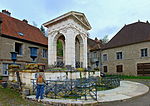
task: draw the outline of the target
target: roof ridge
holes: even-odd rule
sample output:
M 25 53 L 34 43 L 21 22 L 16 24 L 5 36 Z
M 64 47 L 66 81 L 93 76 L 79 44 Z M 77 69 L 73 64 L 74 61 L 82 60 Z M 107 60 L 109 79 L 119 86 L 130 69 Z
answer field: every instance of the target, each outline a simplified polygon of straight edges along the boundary
M 149 24 L 150 25 L 149 23 L 139 21 L 137 22 L 131 23 L 124 26 L 136 25 L 134 24 L 141 24 L 139 23 L 144 24 Z
M 105 45 L 104 49 L 110 48 L 114 48 L 117 47 L 131 44 L 141 42 L 150 40 L 150 25 L 147 21 L 147 23 L 143 22 L 138 22 L 140 21 L 133 23 L 123 26 L 111 40 Z

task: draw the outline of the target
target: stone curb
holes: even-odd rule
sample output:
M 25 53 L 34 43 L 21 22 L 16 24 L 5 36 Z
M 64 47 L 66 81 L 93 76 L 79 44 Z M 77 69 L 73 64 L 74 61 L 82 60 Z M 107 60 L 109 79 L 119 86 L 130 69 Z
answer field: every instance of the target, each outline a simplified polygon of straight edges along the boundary
M 98 99 L 97 101 L 91 100 L 79 100 L 75 101 L 77 100 L 63 99 L 51 99 L 45 98 L 42 102 L 50 105 L 65 106 L 82 106 L 86 105 L 93 106 L 98 103 L 112 102 L 121 101 L 122 101 L 133 98 L 134 96 L 134 98 L 145 94 L 149 91 L 149 87 L 148 87 L 145 85 L 140 83 L 128 81 L 121 81 L 121 85 L 118 87 L 110 90 L 102 91 L 98 91 Z M 25 97 L 28 99 L 36 101 L 35 100 L 35 95 L 31 95 L 33 96 L 29 96 Z
M 121 81 L 121 86 L 117 88 L 110 90 L 102 92 L 104 93 L 106 92 L 111 94 L 105 95 L 105 98 L 98 97 L 98 103 L 114 102 L 121 101 L 122 101 L 133 98 L 144 95 L 145 94 L 149 92 L 149 87 L 143 84 L 135 82 L 127 81 Z M 127 86 L 124 86 L 125 82 L 126 83 L 126 85 L 127 85 L 128 82 L 128 86 Z M 103 93 L 98 93 L 99 95 Z M 111 98 L 112 97 L 114 98 Z

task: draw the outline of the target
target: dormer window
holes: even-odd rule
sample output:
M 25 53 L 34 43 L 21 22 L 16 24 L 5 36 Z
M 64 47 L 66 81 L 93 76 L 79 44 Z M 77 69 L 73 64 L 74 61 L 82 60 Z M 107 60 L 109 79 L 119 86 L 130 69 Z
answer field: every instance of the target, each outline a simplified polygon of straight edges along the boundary
M 20 32 L 17 33 L 21 36 L 24 36 L 24 34 Z

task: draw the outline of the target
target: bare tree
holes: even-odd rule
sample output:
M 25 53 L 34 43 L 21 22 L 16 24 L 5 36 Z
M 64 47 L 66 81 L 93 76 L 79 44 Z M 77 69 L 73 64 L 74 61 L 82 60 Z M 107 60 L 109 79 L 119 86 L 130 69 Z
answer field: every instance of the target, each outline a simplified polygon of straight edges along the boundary
M 41 24 L 41 29 L 40 27 L 41 32 L 45 35 L 45 29 Z
M 108 35 L 105 35 L 101 40 L 103 44 L 104 44 L 108 43 L 109 39 L 108 40 Z

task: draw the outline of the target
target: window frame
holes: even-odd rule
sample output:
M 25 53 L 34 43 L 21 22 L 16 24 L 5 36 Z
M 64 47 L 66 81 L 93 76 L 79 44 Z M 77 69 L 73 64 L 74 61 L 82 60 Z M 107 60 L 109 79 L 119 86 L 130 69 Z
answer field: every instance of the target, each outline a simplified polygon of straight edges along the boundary
M 102 61 L 103 59 L 103 62 L 108 61 L 108 54 L 103 54 L 102 59 L 103 57 Z M 106 55 L 105 59 L 104 56 L 104 55 Z
M 148 48 L 144 48 L 140 49 L 140 56 L 143 57 L 148 57 Z
M 16 51 L 18 56 L 23 56 L 23 43 L 15 42 L 15 48 L 14 47 L 15 51 L 15 53 Z M 16 44 L 19 44 L 20 45 L 19 49 L 19 53 L 16 49 L 17 45 Z M 20 47 L 21 47 L 21 48 L 20 49 Z
M 123 58 L 123 52 L 121 51 L 117 52 L 116 53 L 116 59 L 118 60 L 122 60 Z M 120 53 L 121 53 L 121 54 L 120 55 Z
M 116 72 L 118 73 L 122 73 L 123 71 L 123 65 L 116 65 Z M 121 70 L 120 71 L 120 69 L 121 69 Z
M 3 64 L 2 69 L 2 74 L 6 76 L 8 76 L 8 67 L 9 63 L 3 63 L 2 66 Z M 6 73 L 5 74 L 5 72 L 6 72 Z
M 108 66 L 103 66 L 103 72 L 107 73 L 108 71 Z M 106 72 L 105 70 L 106 68 Z
M 42 57 L 44 58 L 48 58 L 48 50 L 46 49 L 42 49 Z

